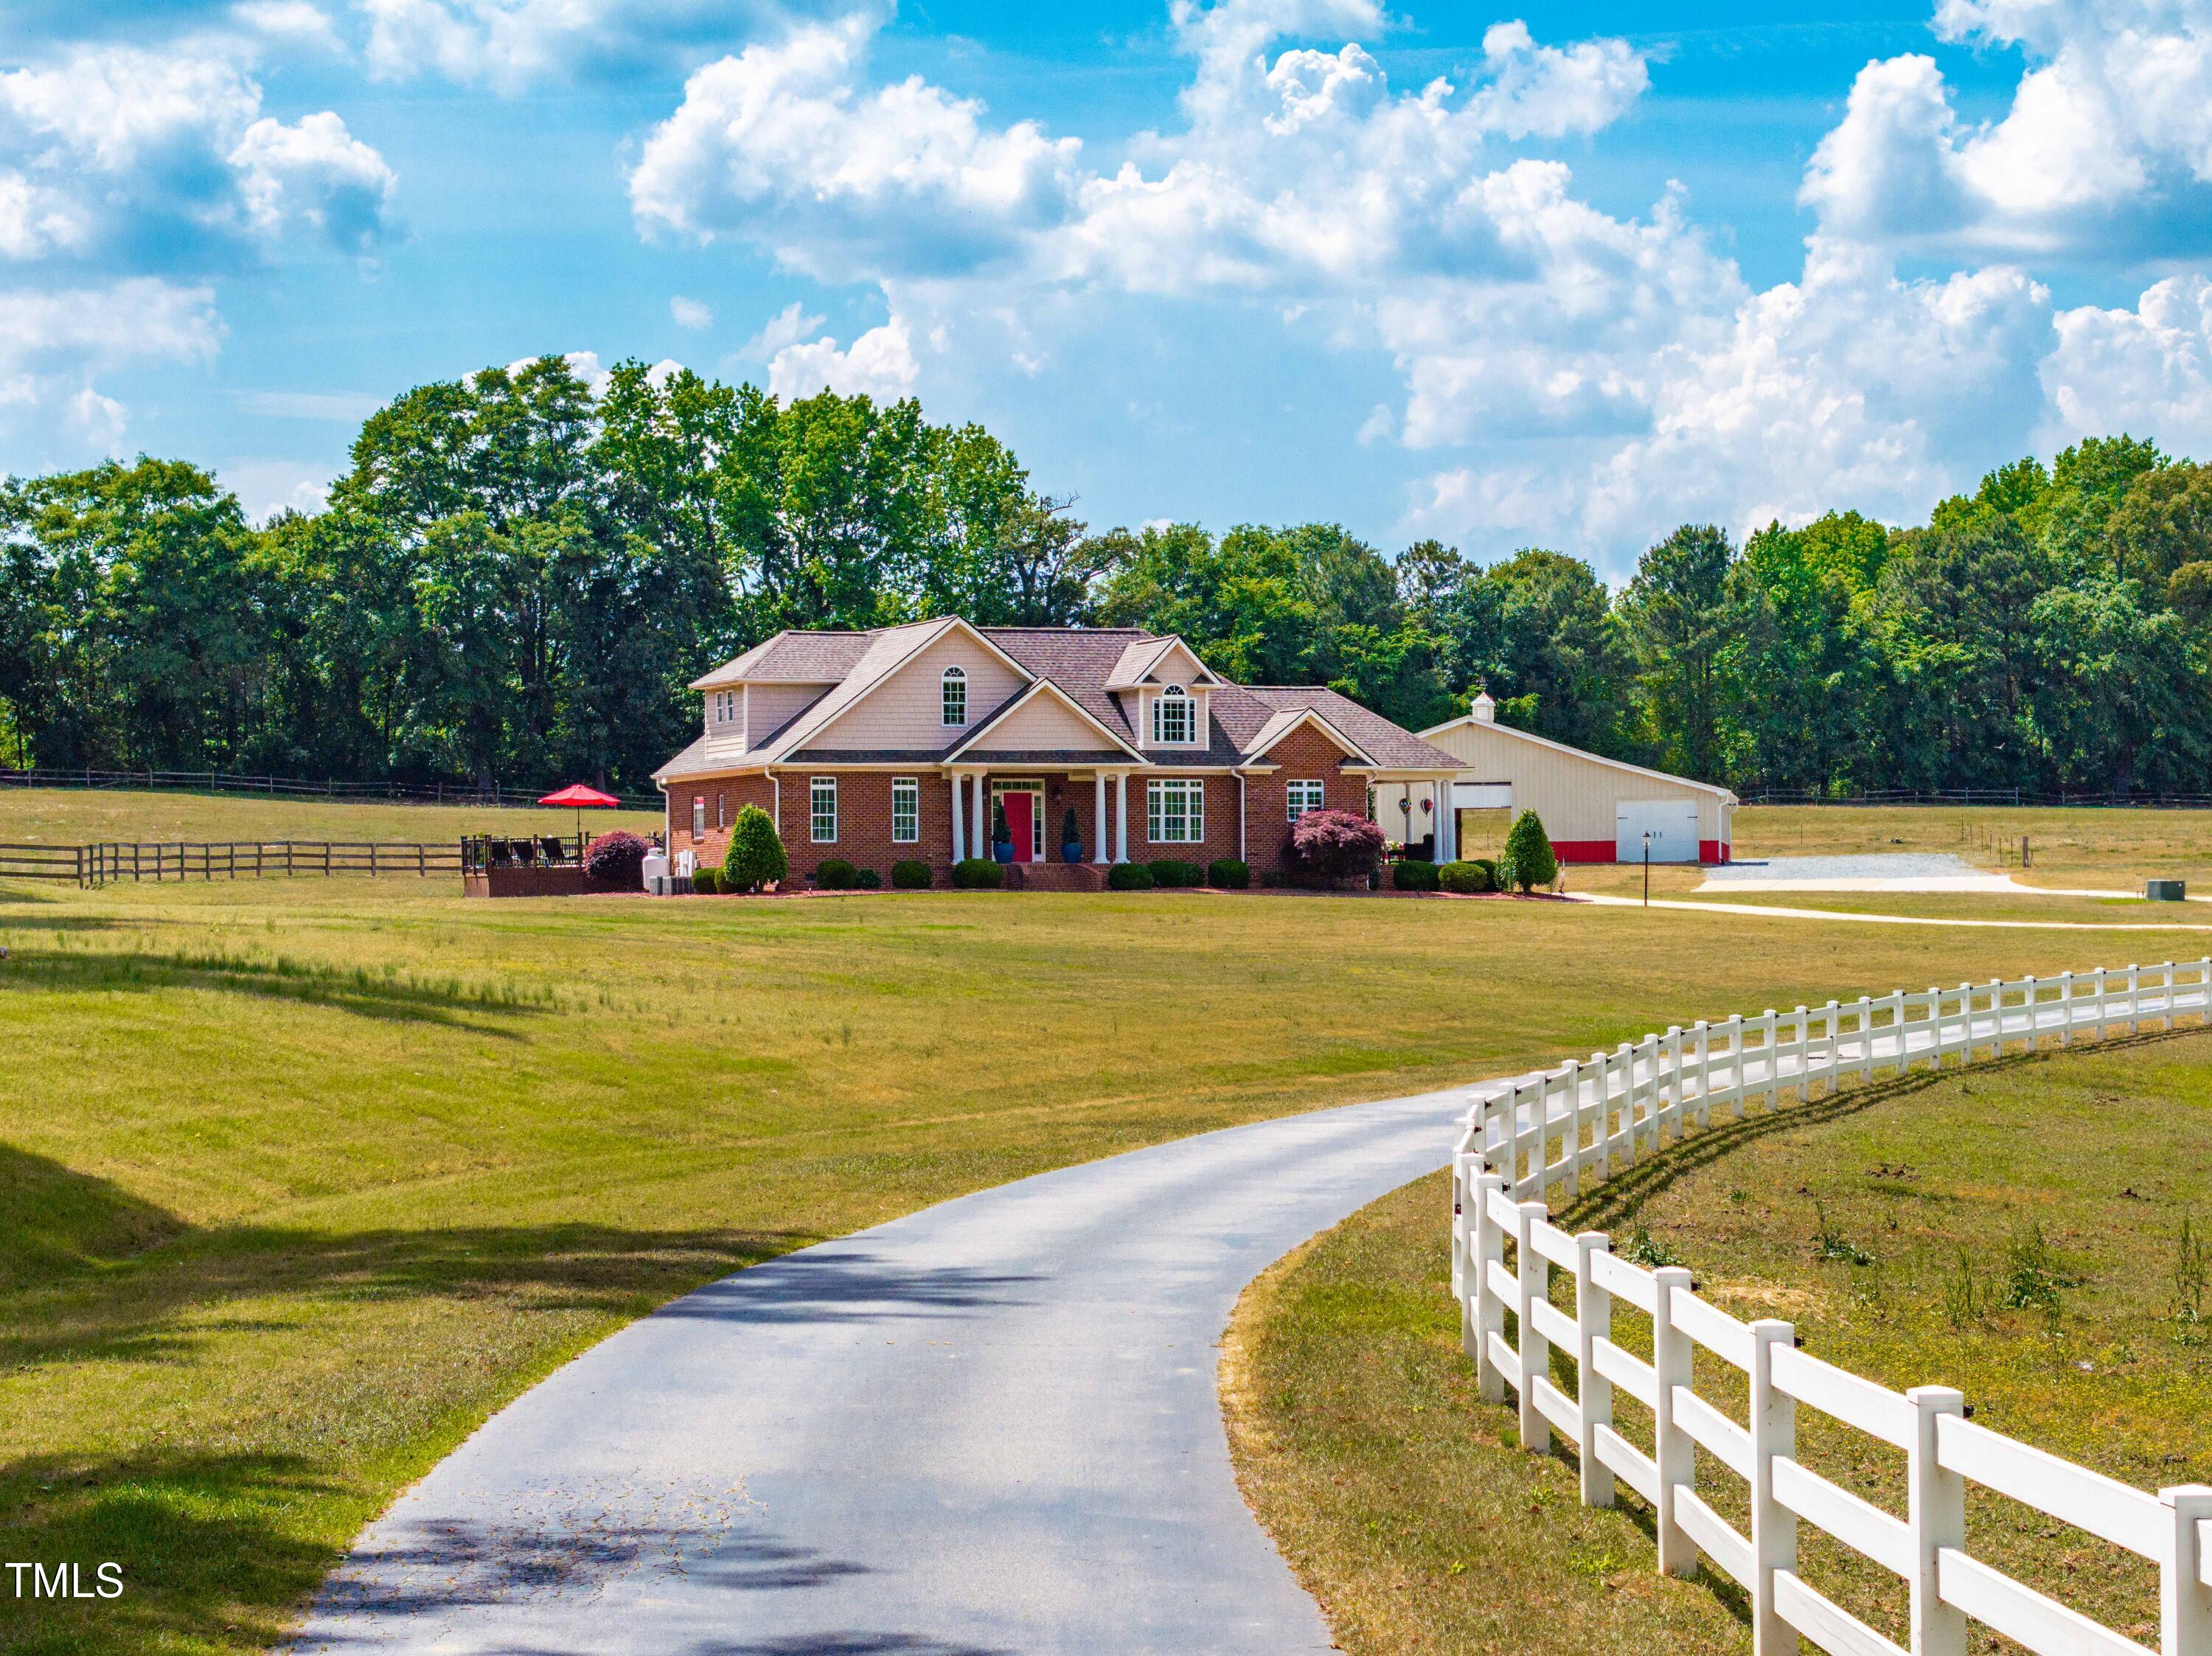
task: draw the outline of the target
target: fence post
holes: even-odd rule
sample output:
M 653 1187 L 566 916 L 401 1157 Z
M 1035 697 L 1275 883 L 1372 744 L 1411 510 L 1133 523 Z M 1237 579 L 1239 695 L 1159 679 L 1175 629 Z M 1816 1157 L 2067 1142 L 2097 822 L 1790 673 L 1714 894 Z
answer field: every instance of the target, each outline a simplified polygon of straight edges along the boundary
M 2212 955 L 2199 958 L 2198 973 L 2200 986 L 2200 1026 L 2212 1027 Z
M 1771 1356 L 1778 1344 L 1788 1348 L 1795 1340 L 1791 1324 L 1765 1319 L 1749 1325 L 1753 1343 L 1749 1388 L 1748 1422 L 1752 1452 L 1751 1538 L 1753 1559 L 1753 1656 L 1790 1656 L 1797 1648 L 1796 1635 L 1775 1609 L 1775 1574 L 1778 1570 L 1795 1571 L 1796 1565 L 1796 1520 L 1794 1513 L 1775 1499 L 1772 1486 L 1774 1461 L 1795 1457 L 1795 1403 L 1771 1382 Z
M 1683 1029 L 1678 1025 L 1670 1025 L 1659 1040 L 1655 1062 L 1655 1083 L 1659 1088 L 1657 1095 L 1661 1108 L 1662 1129 L 1670 1129 L 1678 1143 L 1687 1133 L 1682 1078 Z
M 2159 1498 L 2172 1515 L 2172 1541 L 2160 1563 L 2162 1656 L 2204 1656 L 2212 1651 L 2212 1585 L 2206 1579 L 2212 1547 L 2212 1487 L 2200 1484 L 2161 1489 Z
M 1779 1058 L 1779 1016 L 1775 1009 L 1765 1009 L 1760 1020 L 1766 1066 L 1765 1107 L 1770 1113 L 1778 1108 L 1780 1089 Z
M 1462 1356 L 1479 1362 L 1478 1338 L 1474 1331 L 1474 1292 L 1469 1265 L 1470 1240 L 1474 1222 L 1471 1183 L 1480 1158 L 1474 1153 L 1462 1149 L 1454 1155 L 1452 1182 L 1451 1272 L 1452 1290 L 1461 1309 Z M 1470 1136 L 1480 1132 L 1479 1103 L 1471 1115 Z
M 1825 1005 L 1825 1061 L 1822 1072 L 1828 1096 L 1836 1092 L 1841 1064 L 1839 1039 L 1841 1011 L 1839 1003 L 1832 998 Z
M 1542 1201 L 1525 1201 L 1516 1204 L 1517 1295 L 1516 1306 L 1521 1379 L 1518 1392 L 1518 1429 L 1522 1449 L 1540 1453 L 1551 1447 L 1549 1425 L 1535 1402 L 1535 1380 L 1549 1373 L 1549 1343 L 1537 1328 L 1530 1309 L 1537 1300 L 1548 1300 L 1550 1265 L 1532 1244 L 1532 1227 L 1546 1220 L 1547 1209 Z
M 2025 1004 L 2027 1010 L 2027 1050 L 2031 1055 L 2039 1050 L 2039 998 L 2041 986 L 2034 974 L 2027 974 L 2023 980 L 2025 989 Z
M 1578 1449 L 1582 1504 L 1590 1507 L 1610 1507 L 1614 1502 L 1614 1481 L 1597 1459 L 1595 1434 L 1598 1425 L 1612 1423 L 1612 1384 L 1598 1374 L 1595 1361 L 1595 1342 L 1610 1337 L 1611 1297 L 1594 1281 L 1593 1257 L 1609 1251 L 1609 1239 L 1603 1232 L 1583 1232 L 1576 1236 L 1577 1390 L 1580 1426 Z
M 2060 979 L 2062 1017 L 2060 1034 L 2061 1048 L 2070 1046 L 2073 1023 L 2074 974 L 2070 969 L 2062 973 Z
M 1653 1271 L 1656 1295 L 1653 1326 L 1653 1364 L 1658 1400 L 1654 1415 L 1654 1456 L 1658 1487 L 1656 1524 L 1659 1568 L 1667 1574 L 1686 1577 L 1696 1573 L 1698 1549 L 1677 1520 L 1676 1492 L 1695 1486 L 1695 1442 L 1675 1420 L 1674 1390 L 1693 1386 L 1692 1342 L 1672 1322 L 1672 1295 L 1692 1292 L 1691 1271 L 1680 1267 L 1662 1267 Z
M 1872 1021 L 1874 1004 L 1870 997 L 1862 996 L 1856 1004 L 1857 1028 L 1861 1046 L 1861 1079 L 1863 1083 L 1871 1083 L 1874 1073 L 1874 1041 Z
M 1592 1077 L 1591 1082 L 1595 1111 L 1595 1143 L 1597 1151 L 1598 1179 L 1601 1183 L 1611 1175 L 1611 1108 L 1608 1088 L 1608 1069 L 1605 1053 L 1593 1052 L 1588 1063 Z
M 1798 1067 L 1796 1087 L 1798 1102 L 1802 1104 L 1809 1101 L 1809 1071 L 1810 1015 L 1808 1008 L 1801 1003 L 1793 1011 L 1796 1027 L 1796 1054 Z
M 1711 1047 L 1710 1044 L 1711 1030 L 1707 1021 L 1700 1019 L 1693 1026 L 1695 1042 L 1694 1072 L 1697 1079 L 1698 1089 L 1695 1122 L 1700 1129 L 1711 1126 L 1710 1095 L 1711 1089 Z
M 1900 1075 L 1906 1073 L 1909 1068 L 1907 1024 L 1907 998 L 1902 990 L 1893 992 L 1890 999 L 1893 1016 L 1892 1028 L 1897 1046 L 1897 1072 Z
M 1496 1173 L 1480 1173 L 1473 1180 L 1476 1222 L 1470 1267 L 1474 1273 L 1476 1285 L 1475 1336 L 1478 1344 L 1478 1377 L 1480 1395 L 1485 1402 L 1502 1403 L 1504 1378 L 1490 1351 L 1491 1336 L 1503 1336 L 1504 1307 L 1491 1280 L 1490 1266 L 1502 1264 L 1504 1236 L 1492 1211 L 1492 1195 L 1504 1195 L 1507 1182 Z
M 1908 1449 L 1908 1525 L 1916 1560 L 1915 1573 L 1910 1579 L 1910 1648 L 1914 1656 L 1967 1656 L 1967 1628 L 1964 1614 L 1942 1602 L 1938 1591 L 1938 1554 L 1946 1547 L 1963 1551 L 1966 1544 L 1966 1478 L 1942 1468 L 1937 1459 L 1937 1422 L 1944 1415 L 1964 1415 L 1964 1394 L 1947 1386 L 1918 1386 L 1905 1394 L 1916 1410 L 1915 1438 Z
M 2171 1030 L 2174 1026 L 2173 1000 L 2175 980 L 2175 965 L 2170 961 L 2162 967 L 2164 986 L 2163 1029 Z
M 1747 1110 L 1743 1049 L 1744 1046 L 1744 1021 L 1741 1016 L 1732 1014 L 1728 1021 L 1725 1037 L 1730 1064 L 1732 1110 L 1734 1119 L 1740 1120 L 1745 1118 Z

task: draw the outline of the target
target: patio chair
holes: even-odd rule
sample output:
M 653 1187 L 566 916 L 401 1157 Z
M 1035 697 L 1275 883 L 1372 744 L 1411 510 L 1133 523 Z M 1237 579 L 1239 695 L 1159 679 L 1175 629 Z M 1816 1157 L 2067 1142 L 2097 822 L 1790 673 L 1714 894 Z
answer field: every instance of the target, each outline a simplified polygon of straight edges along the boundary
M 541 838 L 540 842 L 544 853 L 544 860 L 548 865 L 562 864 L 568 862 L 567 848 L 562 840 L 556 836 L 547 835 Z
M 526 838 L 512 839 L 509 843 L 519 864 L 525 867 L 535 866 L 537 860 L 537 848 L 533 840 Z
M 514 859 L 512 851 L 507 841 L 501 838 L 487 838 L 485 841 L 486 852 L 489 866 L 493 868 L 503 868 L 512 865 Z

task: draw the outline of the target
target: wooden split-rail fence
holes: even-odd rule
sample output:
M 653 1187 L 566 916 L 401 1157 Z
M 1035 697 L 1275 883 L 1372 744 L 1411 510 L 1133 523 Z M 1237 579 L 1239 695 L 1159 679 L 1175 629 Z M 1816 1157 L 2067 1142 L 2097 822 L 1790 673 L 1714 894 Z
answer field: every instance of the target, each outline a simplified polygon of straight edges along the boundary
M 236 879 L 300 876 L 459 877 L 463 870 L 463 851 L 459 843 L 287 841 L 100 843 L 82 845 L 0 845 L 0 878 L 67 881 L 88 888 L 118 882 Z
M 2146 1492 L 1974 1424 L 1963 1392 L 1936 1386 L 1896 1392 L 1802 1351 L 1786 1320 L 1739 1321 L 1700 1297 L 1687 1270 L 1643 1267 L 1614 1256 L 1605 1233 L 1570 1234 L 1549 1222 L 1544 1192 L 1559 1185 L 1575 1193 L 1725 1113 L 1737 1119 L 1856 1079 L 2154 1028 L 2212 1022 L 2212 958 L 1929 990 L 1677 1028 L 1486 1091 L 1474 1101 L 1454 1156 L 1451 1282 L 1483 1398 L 1516 1394 L 1521 1447 L 1540 1453 L 1558 1433 L 1577 1449 L 1583 1504 L 1608 1507 L 1624 1483 L 1655 1513 L 1659 1569 L 1692 1575 L 1701 1555 L 1743 1588 L 1752 1607 L 1754 1656 L 1785 1656 L 1804 1642 L 1836 1656 L 1908 1656 L 1903 1647 L 1809 1585 L 1799 1568 L 1799 1526 L 1810 1526 L 1901 1579 L 1911 1656 L 1966 1656 L 1971 1623 L 2045 1656 L 2212 1656 L 2212 1486 L 2186 1485 Z M 1990 1490 L 2148 1562 L 2161 1582 L 2158 1643 L 2139 1644 L 2008 1574 L 2005 1561 L 1969 1549 L 1969 1489 Z M 1814 1472 L 1796 1458 L 1798 1407 L 1840 1421 L 1902 1454 L 1908 1495 L 1900 1516 Z M 1698 1489 L 1699 1451 L 1748 1492 L 1748 1532 L 1730 1523 Z M 1694 1382 L 1698 1356 L 1741 1378 L 1745 1417 L 1718 1406 Z M 1648 1444 L 1632 1441 L 1613 1416 L 1617 1392 L 1639 1402 L 1651 1418 Z M 1650 1362 L 1613 1338 L 1616 1313 L 1633 1313 L 1649 1328 Z M 1553 1272 L 1572 1283 L 1571 1311 L 1553 1302 Z

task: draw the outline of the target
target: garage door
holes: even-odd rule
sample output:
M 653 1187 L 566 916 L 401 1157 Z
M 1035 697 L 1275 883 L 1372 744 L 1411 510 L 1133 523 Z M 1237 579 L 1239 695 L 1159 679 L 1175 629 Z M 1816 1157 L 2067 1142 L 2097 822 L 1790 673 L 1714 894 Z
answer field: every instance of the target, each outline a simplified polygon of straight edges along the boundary
M 1698 808 L 1694 801 L 1662 800 L 1620 803 L 1617 807 L 1617 860 L 1625 863 L 1640 863 L 1644 859 L 1644 833 L 1650 832 L 1650 860 L 1654 863 L 1695 863 L 1698 858 Z

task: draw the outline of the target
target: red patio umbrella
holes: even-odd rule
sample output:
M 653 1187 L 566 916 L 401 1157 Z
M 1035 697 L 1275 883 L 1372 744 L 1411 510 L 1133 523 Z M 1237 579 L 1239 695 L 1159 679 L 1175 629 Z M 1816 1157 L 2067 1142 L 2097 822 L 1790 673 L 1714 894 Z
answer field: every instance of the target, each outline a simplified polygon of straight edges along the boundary
M 542 805 L 574 808 L 577 811 L 577 835 L 580 852 L 581 840 L 580 812 L 581 808 L 617 808 L 622 803 L 617 798 L 580 784 L 570 786 L 541 798 L 538 802 Z

